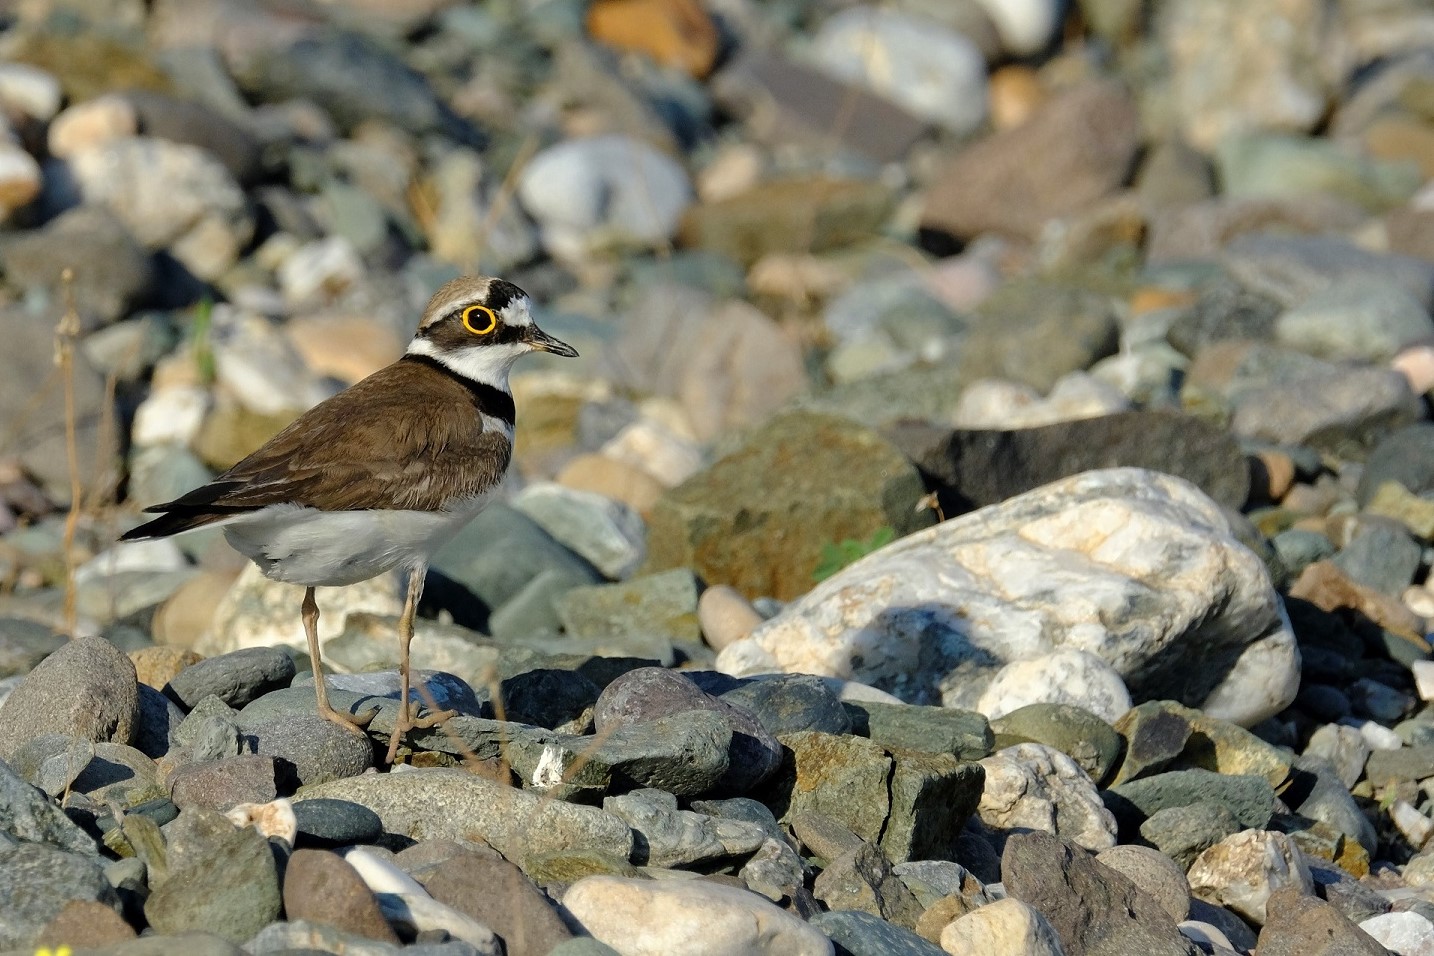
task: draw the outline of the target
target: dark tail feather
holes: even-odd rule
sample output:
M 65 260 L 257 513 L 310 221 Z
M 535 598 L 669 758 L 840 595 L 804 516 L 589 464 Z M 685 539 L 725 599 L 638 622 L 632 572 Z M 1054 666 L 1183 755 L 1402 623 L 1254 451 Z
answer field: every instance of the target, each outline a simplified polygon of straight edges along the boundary
M 170 512 L 128 531 L 121 535 L 119 540 L 126 541 L 165 537 L 202 527 L 230 516 L 230 514 L 190 510 Z

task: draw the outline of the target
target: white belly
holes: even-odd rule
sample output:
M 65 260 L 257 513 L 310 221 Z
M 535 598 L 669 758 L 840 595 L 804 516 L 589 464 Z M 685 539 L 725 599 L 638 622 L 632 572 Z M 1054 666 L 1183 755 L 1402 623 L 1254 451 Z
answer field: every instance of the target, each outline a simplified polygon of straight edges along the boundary
M 224 524 L 227 543 L 255 562 L 270 579 L 307 586 L 343 586 L 363 581 L 396 568 L 411 568 L 428 563 L 428 558 L 483 509 L 487 496 L 464 503 L 461 507 L 439 512 L 392 510 L 324 511 L 293 505 L 274 505 Z

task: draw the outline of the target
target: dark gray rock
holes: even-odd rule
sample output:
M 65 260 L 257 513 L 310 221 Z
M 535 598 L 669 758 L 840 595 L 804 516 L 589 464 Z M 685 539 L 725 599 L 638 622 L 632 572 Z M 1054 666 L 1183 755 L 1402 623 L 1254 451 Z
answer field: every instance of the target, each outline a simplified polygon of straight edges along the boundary
M 167 685 L 166 690 L 177 703 L 187 709 L 191 709 L 207 696 L 215 696 L 231 707 L 240 709 L 268 692 L 289 686 L 296 673 L 294 661 L 283 649 L 275 647 L 255 647 L 236 651 L 201 661 L 182 670 Z
M 1159 810 L 1205 802 L 1215 802 L 1227 807 L 1244 829 L 1262 829 L 1267 825 L 1274 810 L 1274 791 L 1266 778 L 1252 775 L 1225 775 L 1198 769 L 1162 773 L 1119 785 L 1106 792 L 1107 805 L 1123 826 L 1136 826 Z
M 1391 911 L 1391 902 L 1376 891 L 1337 867 L 1325 867 L 1312 864 L 1309 867 L 1317 896 L 1334 906 L 1351 922 L 1358 923 L 1375 916 Z
M 729 776 L 733 733 L 728 717 L 711 709 L 684 711 L 635 723 L 615 723 L 610 731 L 599 730 L 599 735 L 584 747 L 580 737 L 573 749 L 599 766 L 609 768 L 615 785 L 651 787 L 679 795 L 711 794 L 720 790 Z
M 138 684 L 139 704 L 139 722 L 134 737 L 134 747 L 151 758 L 161 758 L 168 752 L 178 730 L 185 718 L 185 713 L 161 692 L 145 684 Z
M 236 943 L 246 941 L 279 915 L 281 907 L 280 885 L 275 859 L 267 839 L 252 827 L 235 827 L 218 811 L 188 808 L 167 829 L 167 875 L 155 885 L 143 908 L 147 919 L 157 933 L 180 933 L 199 930 L 213 933 Z
M 781 674 L 748 679 L 736 679 L 715 672 L 699 671 L 687 675 L 703 690 L 753 713 L 766 729 L 775 736 L 802 730 L 810 730 L 839 735 L 852 732 L 852 718 L 837 695 L 820 677 L 802 674 Z
M 1383 483 L 1391 481 L 1400 484 L 1415 495 L 1434 490 L 1434 423 L 1417 423 L 1393 432 L 1378 443 L 1371 452 L 1361 473 L 1356 496 L 1361 505 L 1367 505 Z
M 68 818 L 46 793 L 26 782 L 6 763 L 0 760 L 0 832 L 19 840 L 46 844 L 76 853 L 94 855 L 98 850 L 93 839 Z
M 579 717 L 595 705 L 602 690 L 598 686 L 580 673 L 552 668 L 540 668 L 512 676 L 502 681 L 500 695 L 504 705 L 504 717 L 513 722 L 554 729 Z
M 599 735 L 686 711 L 705 710 L 720 716 L 731 732 L 731 745 L 728 768 L 715 788 L 721 793 L 736 794 L 748 792 L 776 771 L 782 760 L 781 745 L 750 711 L 704 692 L 683 674 L 660 668 L 639 668 L 617 678 L 603 690 L 594 708 L 594 726 Z
M 123 94 L 135 111 L 141 134 L 189 144 L 206 150 L 220 160 L 241 183 L 250 183 L 261 173 L 261 145 L 244 127 L 199 103 L 148 90 L 129 90 Z
M 1187 870 L 1200 853 L 1241 829 L 1241 825 L 1229 808 L 1221 803 L 1204 801 L 1182 806 L 1171 806 L 1152 813 L 1139 827 L 1141 837 Z
M 994 746 L 993 731 L 985 716 L 979 713 L 952 708 L 863 701 L 849 701 L 842 704 L 851 719 L 853 733 L 868 737 L 877 743 L 887 747 L 951 754 L 963 760 L 978 760 L 990 755 Z
M 16 844 L 0 841 L 0 898 L 6 902 L 0 908 L 0 948 L 28 948 L 45 926 L 72 900 L 93 900 L 119 910 L 119 898 L 105 877 L 103 869 L 97 857 L 69 852 L 53 846 L 26 842 Z
M 350 845 L 374 843 L 381 837 L 383 830 L 382 822 L 376 813 L 363 805 L 345 800 L 316 798 L 293 803 L 297 827 L 297 846 L 324 849 Z
M 1285 887 L 1272 893 L 1266 905 L 1267 920 L 1259 936 L 1259 956 L 1388 956 L 1388 951 L 1346 918 L 1335 906 L 1314 897 L 1302 895 L 1298 887 Z
M 535 579 L 546 572 L 562 586 L 558 590 L 603 582 L 602 574 L 588 562 L 571 552 L 522 512 L 500 503 L 489 506 L 434 556 L 431 568 L 469 591 L 490 613 L 517 596 Z M 557 633 L 560 623 L 555 610 L 550 607 L 544 621 L 528 621 L 529 626 Z
M 891 861 L 874 845 L 863 842 L 859 847 L 828 862 L 813 883 L 812 894 L 833 910 L 853 910 L 866 913 L 905 928 L 913 929 L 923 910 L 915 897 L 892 871 Z
M 74 271 L 73 296 L 84 325 L 89 329 L 121 319 L 156 279 L 150 255 L 113 213 L 98 205 L 76 207 L 60 215 L 40 229 L 16 233 L 0 245 L 0 258 L 8 281 L 21 288 L 59 296 L 61 273 L 67 268 Z
M 1333 559 L 1333 563 L 1355 582 L 1395 597 L 1401 596 L 1421 568 L 1423 549 L 1403 527 L 1391 522 L 1365 521 L 1363 525 Z
M 57 650 L 67 642 L 66 637 L 44 624 L 21 618 L 0 617 L 0 678 L 27 674 L 47 656 Z
M 74 638 L 34 668 L 0 706 L 0 758 L 9 758 L 24 741 L 39 733 L 60 733 L 100 741 L 132 744 L 139 720 L 139 690 L 134 665 L 117 647 L 100 637 Z
M 439 132 L 466 144 L 475 145 L 480 141 L 476 131 L 452 112 L 421 75 L 404 64 L 396 55 L 361 34 L 335 29 L 328 29 L 303 36 L 291 44 L 276 44 L 261 49 L 241 63 L 231 65 L 236 80 L 252 96 L 263 102 L 282 102 L 297 98 L 309 99 L 325 109 L 345 131 L 367 120 L 383 120 L 413 134 Z
M 276 799 L 282 788 L 280 782 L 284 777 L 273 756 L 243 755 L 181 767 L 172 774 L 169 781 L 172 799 L 182 809 L 227 810 L 240 803 L 265 803 Z
M 942 948 L 910 931 L 869 913 L 851 910 L 836 910 L 815 915 L 808 921 L 826 934 L 844 951 L 852 956 L 944 956 Z
M 1346 238 L 1330 235 L 1293 235 L 1249 233 L 1235 239 L 1225 247 L 1224 267 L 1249 289 L 1274 299 L 1285 306 L 1297 305 L 1316 293 L 1330 289 L 1354 279 L 1379 281 L 1402 288 L 1428 310 L 1434 303 L 1434 263 L 1403 255 L 1367 251 Z
M 1082 471 L 1114 467 L 1141 467 L 1186 478 L 1218 501 L 1232 508 L 1242 508 L 1249 494 L 1249 471 L 1243 451 L 1228 432 L 1194 416 L 1158 411 L 1136 411 L 1016 430 L 950 430 L 927 425 L 892 426 L 887 434 L 962 511 L 999 502 L 1029 490 Z
M 276 758 L 292 767 L 295 780 L 303 785 L 358 775 L 374 765 L 374 747 L 368 736 L 342 727 L 313 713 L 249 723 L 243 727 L 243 742 L 251 752 Z
M 1010 836 L 1001 860 L 1002 879 L 1008 895 L 1038 909 L 1052 925 L 1067 956 L 1125 956 L 1136 952 L 1148 956 L 1196 956 L 1199 950 L 1181 936 L 1171 915 L 1152 897 L 1119 872 L 1096 861 L 1084 849 L 1046 833 L 1038 831 Z

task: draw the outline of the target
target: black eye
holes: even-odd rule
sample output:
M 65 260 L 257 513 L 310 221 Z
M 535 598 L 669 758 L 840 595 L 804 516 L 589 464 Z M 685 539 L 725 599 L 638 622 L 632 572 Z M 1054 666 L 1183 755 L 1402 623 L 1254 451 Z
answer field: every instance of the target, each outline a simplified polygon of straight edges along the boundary
M 465 327 L 469 332 L 479 336 L 490 333 L 496 328 L 497 318 L 496 314 L 493 310 L 481 305 L 473 305 L 464 309 L 462 313 L 462 320 Z

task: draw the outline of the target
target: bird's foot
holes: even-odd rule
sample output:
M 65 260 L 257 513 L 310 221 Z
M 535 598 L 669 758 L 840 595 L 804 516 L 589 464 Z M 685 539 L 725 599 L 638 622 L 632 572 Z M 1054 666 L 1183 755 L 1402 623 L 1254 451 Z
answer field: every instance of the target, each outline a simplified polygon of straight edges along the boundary
M 351 714 L 339 711 L 330 706 L 318 708 L 318 712 L 321 717 L 344 728 L 362 735 L 379 711 L 376 707 L 359 714 Z
M 430 729 L 439 725 L 456 715 L 456 711 L 448 710 L 435 712 L 420 718 L 413 717 L 410 710 L 405 708 L 400 714 L 391 737 L 386 759 L 387 764 L 392 765 L 395 761 L 400 743 L 409 731 L 417 729 Z
M 430 729 L 440 725 L 456 715 L 457 711 L 449 710 L 434 712 L 422 718 L 415 718 L 410 722 L 409 729 Z

